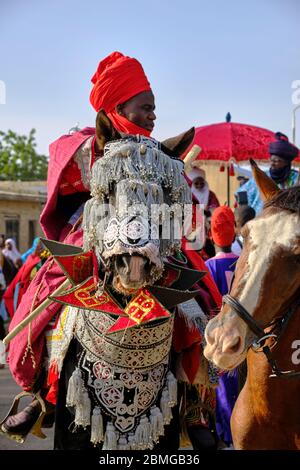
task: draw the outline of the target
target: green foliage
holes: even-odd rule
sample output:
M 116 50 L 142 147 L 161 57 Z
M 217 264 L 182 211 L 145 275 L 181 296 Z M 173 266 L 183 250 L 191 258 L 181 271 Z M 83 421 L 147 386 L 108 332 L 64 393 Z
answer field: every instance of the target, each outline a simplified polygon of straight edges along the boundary
M 0 130 L 0 180 L 20 181 L 26 181 L 45 180 L 47 177 L 48 160 L 46 156 L 40 155 L 36 152 L 35 129 L 31 129 L 29 136 L 20 135 L 10 130 L 6 133 Z

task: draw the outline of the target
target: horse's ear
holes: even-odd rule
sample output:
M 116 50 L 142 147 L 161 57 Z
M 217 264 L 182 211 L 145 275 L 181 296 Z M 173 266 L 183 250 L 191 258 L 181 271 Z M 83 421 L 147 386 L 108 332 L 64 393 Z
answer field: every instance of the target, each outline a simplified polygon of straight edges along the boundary
M 184 132 L 177 136 L 169 138 L 162 142 L 161 143 L 161 147 L 163 152 L 174 157 L 179 158 L 185 152 L 192 142 L 195 134 L 195 128 L 193 127 L 185 132 Z
M 102 109 L 97 113 L 96 122 L 96 143 L 98 151 L 103 151 L 105 145 L 108 141 L 120 139 L 121 137 L 119 133 L 113 126 L 111 121 L 103 109 Z
M 270 177 L 265 174 L 265 172 L 260 169 L 257 164 L 253 159 L 250 159 L 251 169 L 252 167 L 252 172 L 260 193 L 261 197 L 263 201 L 266 201 L 270 199 L 276 195 L 280 190 L 275 183 Z

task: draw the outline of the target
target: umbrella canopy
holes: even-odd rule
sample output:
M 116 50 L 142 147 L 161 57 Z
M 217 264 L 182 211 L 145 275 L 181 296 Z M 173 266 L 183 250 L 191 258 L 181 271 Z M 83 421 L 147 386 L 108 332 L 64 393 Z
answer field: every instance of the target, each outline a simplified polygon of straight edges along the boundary
M 248 161 L 250 157 L 255 160 L 261 160 L 265 161 L 269 160 L 270 156 L 268 149 L 269 143 L 275 140 L 274 132 L 266 129 L 246 124 L 227 122 L 224 122 L 200 127 L 195 129 L 195 136 L 191 146 L 196 144 L 200 146 L 202 150 L 196 159 L 199 160 L 225 162 L 233 162 Z M 300 162 L 300 151 L 298 156 L 293 162 Z

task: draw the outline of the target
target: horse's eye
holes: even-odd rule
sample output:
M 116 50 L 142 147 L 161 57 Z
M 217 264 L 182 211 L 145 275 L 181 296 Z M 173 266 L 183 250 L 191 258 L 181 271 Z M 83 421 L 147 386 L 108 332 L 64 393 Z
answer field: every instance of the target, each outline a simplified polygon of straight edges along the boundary
M 300 264 L 300 253 L 299 255 L 295 255 L 294 258 L 294 260 L 295 262 Z

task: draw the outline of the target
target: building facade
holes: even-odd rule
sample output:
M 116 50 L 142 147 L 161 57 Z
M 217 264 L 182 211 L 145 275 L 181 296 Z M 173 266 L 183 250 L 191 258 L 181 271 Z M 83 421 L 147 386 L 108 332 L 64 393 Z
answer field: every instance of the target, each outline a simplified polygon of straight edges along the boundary
M 42 235 L 42 231 L 39 222 L 39 218 L 47 198 L 47 194 L 46 181 L 20 182 L 0 181 L 0 234 L 4 234 L 5 238 L 14 238 L 21 253 L 26 251 L 32 244 L 33 239 L 38 236 Z

